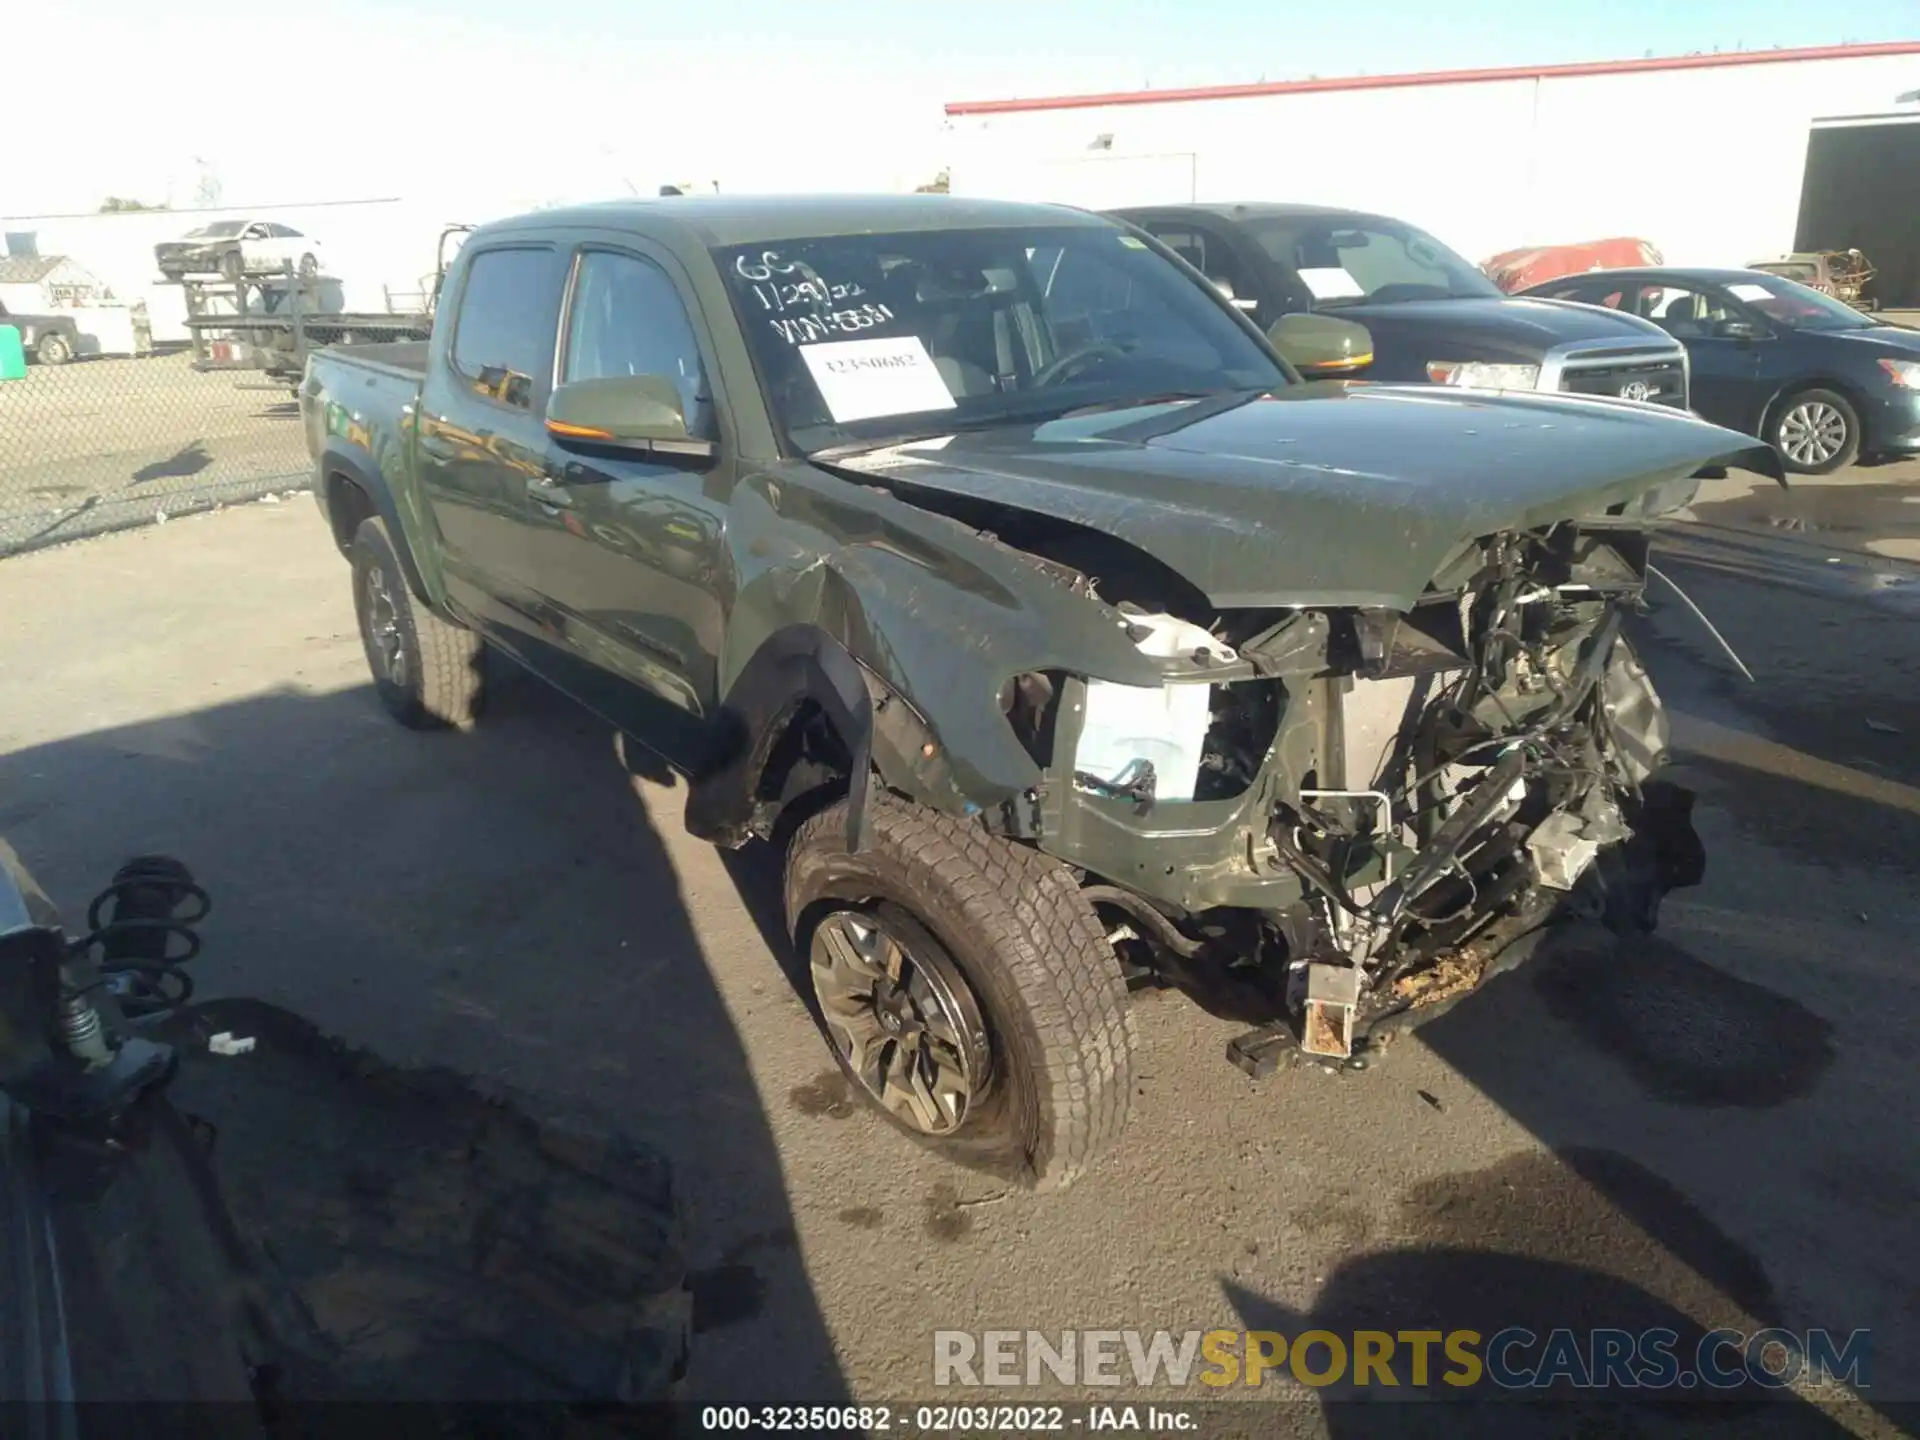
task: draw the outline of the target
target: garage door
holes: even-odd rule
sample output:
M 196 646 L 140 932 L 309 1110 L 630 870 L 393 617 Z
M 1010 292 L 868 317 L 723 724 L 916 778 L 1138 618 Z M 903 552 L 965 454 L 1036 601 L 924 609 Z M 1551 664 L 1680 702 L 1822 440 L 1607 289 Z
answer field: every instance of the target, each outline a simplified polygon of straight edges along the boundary
M 1796 251 L 1860 249 L 1879 272 L 1868 293 L 1887 308 L 1920 308 L 1920 115 L 1853 117 L 1815 121 L 1809 140 L 1795 243 Z

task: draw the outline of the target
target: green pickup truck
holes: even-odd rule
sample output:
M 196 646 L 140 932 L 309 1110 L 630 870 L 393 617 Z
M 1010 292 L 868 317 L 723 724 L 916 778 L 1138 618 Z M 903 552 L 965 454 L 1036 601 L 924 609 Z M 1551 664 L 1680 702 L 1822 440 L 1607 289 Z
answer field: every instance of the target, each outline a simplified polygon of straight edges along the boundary
M 1287 1052 L 1350 1062 L 1381 1034 L 1437 1012 L 1574 920 L 1644 931 L 1663 893 L 1702 874 L 1688 793 L 1658 778 L 1668 742 L 1663 709 L 1620 628 L 1645 585 L 1651 523 L 1690 498 L 1702 467 L 1732 462 L 1778 474 L 1771 451 L 1681 413 L 1631 402 L 1315 380 L 1365 353 L 1361 327 L 1286 317 L 1265 335 L 1182 260 L 1127 224 L 1061 208 L 916 196 L 800 199 L 688 197 L 553 210 L 480 228 L 459 253 L 427 344 L 332 348 L 311 357 L 300 392 L 320 507 L 344 556 L 378 695 L 404 725 L 465 726 L 481 712 L 490 649 L 541 675 L 688 777 L 687 829 L 723 847 L 766 839 L 784 848 L 786 911 L 833 1054 L 882 1116 L 954 1159 L 1047 1188 L 1069 1183 L 1121 1134 L 1133 1090 L 1130 988 L 1163 983 L 1230 1005 Z

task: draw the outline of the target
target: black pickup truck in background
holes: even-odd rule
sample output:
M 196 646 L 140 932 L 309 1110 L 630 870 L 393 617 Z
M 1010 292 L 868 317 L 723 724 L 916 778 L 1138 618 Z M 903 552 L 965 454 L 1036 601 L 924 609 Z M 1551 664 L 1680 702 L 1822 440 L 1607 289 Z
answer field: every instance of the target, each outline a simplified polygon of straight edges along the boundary
M 1357 323 L 1372 337 L 1371 361 L 1351 368 L 1353 376 L 1379 382 L 1447 384 L 1492 389 L 1560 391 L 1690 408 L 1686 350 L 1657 326 L 1631 315 L 1597 313 L 1590 307 L 1507 296 L 1473 265 L 1423 231 L 1395 219 L 1343 209 L 1268 203 L 1132 207 L 1114 212 L 1192 264 L 1264 331 L 1286 314 L 1326 315 Z
M 4 303 L 0 303 L 0 325 L 17 327 L 25 353 L 42 365 L 61 365 L 74 358 L 79 353 L 79 335 L 76 323 L 72 317 L 47 314 L 21 315 L 11 313 Z

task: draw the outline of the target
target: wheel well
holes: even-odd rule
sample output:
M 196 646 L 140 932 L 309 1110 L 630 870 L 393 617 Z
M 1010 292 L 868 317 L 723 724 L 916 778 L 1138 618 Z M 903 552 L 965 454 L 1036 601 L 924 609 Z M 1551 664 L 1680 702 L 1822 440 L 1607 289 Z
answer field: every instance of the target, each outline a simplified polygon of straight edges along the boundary
M 326 492 L 327 513 L 336 544 L 343 554 L 347 551 L 360 524 L 377 513 L 375 505 L 366 490 L 353 480 L 337 472 L 328 476 Z
M 771 744 L 755 790 L 755 808 L 772 838 L 783 841 L 808 819 L 849 794 L 853 767 L 850 750 L 817 700 L 803 699 L 798 703 Z
M 1826 390 L 1842 396 L 1854 410 L 1856 421 L 1864 425 L 1864 400 L 1859 391 L 1848 382 L 1830 377 L 1818 376 L 1790 381 L 1780 389 L 1769 402 L 1762 416 L 1762 432 L 1770 432 L 1782 409 L 1790 399 L 1811 390 Z M 1769 434 L 1763 433 L 1762 438 L 1770 438 Z

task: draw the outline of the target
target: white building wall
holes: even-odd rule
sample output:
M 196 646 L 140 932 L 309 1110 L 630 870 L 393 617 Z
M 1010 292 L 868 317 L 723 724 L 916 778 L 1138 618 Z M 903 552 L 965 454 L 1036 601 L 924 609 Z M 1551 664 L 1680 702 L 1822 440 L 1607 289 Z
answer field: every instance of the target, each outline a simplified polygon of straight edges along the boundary
M 1819 116 L 1894 111 L 1896 96 L 1920 88 L 1920 55 L 1850 57 L 1568 77 L 1535 77 L 954 116 L 949 130 L 951 189 L 958 194 L 1061 202 L 1092 207 L 1184 201 L 1267 200 L 1336 205 L 1378 211 L 1418 224 L 1477 262 L 1505 249 L 1627 235 L 1650 239 L 1672 264 L 1741 264 L 1792 246 L 1809 126 Z M 1108 151 L 1090 149 L 1103 134 L 1112 136 Z
M 66 255 L 108 288 L 117 302 L 146 302 L 155 340 L 163 343 L 186 339 L 184 299 L 179 285 L 165 283 L 157 273 L 153 247 L 195 228 L 225 219 L 273 219 L 320 240 L 329 274 L 340 282 L 343 309 L 382 312 L 391 291 L 397 309 L 416 303 L 423 278 L 432 276 L 439 233 L 446 224 L 470 218 L 398 199 L 332 204 L 267 206 L 256 209 L 128 212 L 87 215 L 0 218 L 0 231 L 31 233 L 41 255 Z
M 42 313 L 49 308 L 40 285 L 36 284 L 0 284 L 0 303 L 9 313 L 22 315 Z

